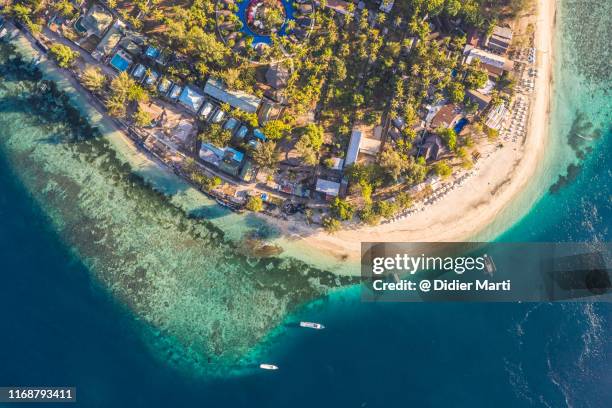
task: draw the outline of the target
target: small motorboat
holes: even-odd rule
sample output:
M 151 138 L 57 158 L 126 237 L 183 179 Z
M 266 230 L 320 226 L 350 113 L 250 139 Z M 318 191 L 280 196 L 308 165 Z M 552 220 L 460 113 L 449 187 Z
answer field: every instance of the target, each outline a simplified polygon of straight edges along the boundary
M 494 262 L 492 258 L 488 254 L 484 254 L 484 261 L 486 272 L 488 275 L 493 276 L 493 275 L 496 271 L 496 267 Z
M 279 369 L 276 365 L 263 363 L 258 366 L 262 369 L 269 370 L 277 370 Z
M 300 322 L 300 327 L 310 328 L 320 330 L 325 328 L 326 327 L 321 324 L 312 322 Z

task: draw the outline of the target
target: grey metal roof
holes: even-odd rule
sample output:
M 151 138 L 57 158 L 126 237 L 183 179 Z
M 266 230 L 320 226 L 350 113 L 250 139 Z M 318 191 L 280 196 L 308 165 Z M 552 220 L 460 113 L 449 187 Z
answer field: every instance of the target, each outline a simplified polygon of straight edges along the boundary
M 361 131 L 357 130 L 353 130 L 348 148 L 345 159 L 344 164 L 345 167 L 352 164 L 356 162 L 361 142 L 362 135 Z
M 316 191 L 318 191 L 332 196 L 336 196 L 339 194 L 340 184 L 336 182 L 331 181 L 319 178 L 318 177 L 316 184 Z
M 241 91 L 236 91 L 228 90 L 218 79 L 210 78 L 207 82 L 204 88 L 204 93 L 223 103 L 226 103 L 235 108 L 237 108 L 249 113 L 255 113 L 257 110 L 262 99 Z

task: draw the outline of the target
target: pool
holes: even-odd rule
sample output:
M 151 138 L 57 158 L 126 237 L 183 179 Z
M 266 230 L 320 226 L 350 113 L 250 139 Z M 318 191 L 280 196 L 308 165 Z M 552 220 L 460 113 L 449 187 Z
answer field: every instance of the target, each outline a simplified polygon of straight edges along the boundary
M 462 131 L 461 130 L 470 122 L 465 118 L 462 118 L 455 124 L 454 129 L 455 133 L 458 134 Z
M 109 64 L 119 71 L 122 72 L 127 70 L 131 62 L 119 53 L 118 53 L 113 56 Z
M 238 8 L 237 15 L 242 23 L 242 27 L 240 31 L 244 33 L 244 34 L 253 38 L 252 46 L 254 46 L 260 43 L 271 44 L 271 39 L 270 35 L 261 35 L 256 33 L 249 28 L 249 24 L 247 22 L 247 10 L 252 0 L 237 0 Z M 295 19 L 294 14 L 293 1 L 289 0 L 281 0 L 285 10 L 285 21 L 280 29 L 277 33 L 277 35 L 282 36 L 286 35 L 286 26 L 288 21 Z

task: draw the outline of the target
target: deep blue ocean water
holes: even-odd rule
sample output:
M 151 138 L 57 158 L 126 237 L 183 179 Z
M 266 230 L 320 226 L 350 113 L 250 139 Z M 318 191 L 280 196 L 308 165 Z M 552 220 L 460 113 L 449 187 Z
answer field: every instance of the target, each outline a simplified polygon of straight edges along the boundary
M 98 287 L 86 270 L 47 226 L 49 222 L 14 178 L 4 160 L 0 160 L 0 255 L 3 262 L 0 292 L 0 320 L 3 327 L 0 343 L 0 385 L 70 385 L 78 387 L 79 407 L 288 407 L 406 407 L 543 406 L 606 407 L 611 400 L 609 360 L 612 352 L 610 345 L 610 309 L 609 305 L 489 304 L 365 304 L 347 292 L 306 306 L 290 319 L 302 316 L 325 322 L 328 327 L 323 333 L 289 329 L 266 345 L 270 357 L 283 368 L 278 373 L 253 370 L 253 375 L 209 382 L 191 379 L 154 360 L 138 335 L 138 323 Z M 589 239 L 580 211 L 543 219 L 540 214 L 548 205 L 580 207 L 567 201 L 580 196 L 574 193 L 593 181 L 591 170 L 599 172 L 595 159 L 573 186 L 557 196 L 544 198 L 526 219 L 503 238 L 540 240 Z M 598 206 L 609 211 L 609 202 Z
M 464 407 L 612 407 L 612 376 L 609 364 L 612 353 L 611 305 L 603 304 L 365 304 L 351 288 L 305 306 L 287 318 L 287 324 L 261 346 L 261 358 L 279 365 L 282 369 L 274 373 L 253 369 L 251 374 L 212 380 L 194 378 L 163 363 L 142 340 L 140 322 L 120 304 L 113 300 L 51 227 L 46 215 L 21 184 L 0 148 L 0 325 L 0 386 L 23 385 L 77 386 L 78 407 Z M 609 241 L 612 216 L 609 151 L 612 147 L 611 129 L 603 129 L 603 135 L 586 157 L 576 178 L 554 194 L 545 194 L 522 220 L 497 239 L 501 241 Z M 291 323 L 302 318 L 324 322 L 328 328 L 321 332 L 293 329 Z M 608 110 L 605 117 L 598 123 L 610 123 Z

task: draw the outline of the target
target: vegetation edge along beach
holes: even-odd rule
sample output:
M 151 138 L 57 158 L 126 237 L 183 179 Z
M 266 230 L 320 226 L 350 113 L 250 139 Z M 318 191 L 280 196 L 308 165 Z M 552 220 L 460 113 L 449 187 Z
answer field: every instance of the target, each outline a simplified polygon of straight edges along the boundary
M 378 188 L 373 197 L 384 197 L 379 201 L 371 200 L 372 185 L 356 178 L 373 167 L 367 164 L 356 163 L 342 171 L 353 188 L 344 193 L 347 198 L 338 198 L 324 189 L 336 186 L 342 187 L 342 183 L 319 183 L 324 178 L 319 175 L 315 181 L 323 186 L 322 202 L 285 193 L 278 195 L 269 189 L 260 190 L 261 180 L 253 186 L 240 189 L 242 184 L 226 172 L 211 169 L 210 164 L 188 156 L 175 147 L 176 138 L 168 140 L 146 134 L 154 116 L 145 106 L 159 103 L 162 108 L 162 119 L 173 105 L 158 94 L 162 83 L 158 73 L 149 68 L 143 72 L 144 79 L 137 84 L 137 69 L 143 65 L 134 63 L 130 75 L 116 67 L 116 56 L 130 58 L 119 44 L 107 60 L 111 67 L 103 66 L 69 41 L 62 29 L 74 23 L 80 13 L 89 11 L 56 9 L 56 15 L 65 15 L 59 30 L 57 21 L 38 28 L 33 15 L 12 13 L 24 30 L 28 27 L 38 39 L 26 36 L 35 46 L 47 48 L 68 77 L 73 74 L 90 92 L 74 81 L 75 88 L 104 115 L 106 120 L 134 139 L 137 144 L 129 143 L 127 147 L 147 153 L 157 167 L 163 161 L 168 165 L 163 171 L 170 169 L 213 197 L 221 204 L 234 210 L 248 209 L 283 234 L 272 240 L 280 244 L 290 256 L 309 259 L 313 249 L 322 255 L 325 263 L 357 259 L 363 234 L 367 233 L 371 241 L 447 241 L 467 239 L 481 231 L 519 195 L 535 171 L 546 149 L 551 80 L 552 36 L 554 25 L 554 1 L 537 1 L 537 15 L 514 16 L 514 25 L 524 20 L 535 22 L 533 43 L 526 42 L 525 47 L 534 51 L 535 64 L 521 63 L 525 71 L 533 72 L 534 93 L 525 92 L 523 105 L 518 105 L 516 96 L 519 92 L 513 89 L 507 101 L 494 94 L 506 109 L 508 117 L 527 105 L 527 121 L 520 125 L 522 137 L 504 142 L 493 138 L 481 148 L 472 152 L 472 158 L 461 159 L 456 170 L 445 169 L 455 160 L 451 149 L 449 158 L 427 164 L 429 177 L 411 182 L 408 172 L 413 171 L 399 163 L 399 180 Z M 289 125 L 291 118 L 264 120 L 247 115 L 243 110 L 221 105 L 214 115 L 235 115 L 235 122 L 262 126 L 260 136 L 252 153 L 246 152 L 256 164 L 259 156 L 270 156 L 269 147 L 294 138 L 306 146 L 296 144 L 302 166 L 313 169 L 316 174 L 329 163 L 330 169 L 334 166 L 321 148 L 320 138 L 327 140 L 321 133 L 325 129 L 318 124 L 296 125 L 297 134 Z M 195 143 L 213 146 L 227 143 L 226 121 L 223 127 L 204 121 L 204 131 Z M 438 21 L 428 16 L 421 22 L 429 27 L 412 40 L 411 48 L 417 43 L 436 42 L 431 31 L 442 20 L 441 32 L 449 10 L 440 10 Z M 394 160 L 378 140 L 379 156 L 376 166 L 395 172 L 390 162 L 385 164 L 384 160 Z M 399 141 L 387 135 L 390 144 L 406 143 L 407 127 L 388 124 L 387 133 L 403 128 L 403 138 Z M 405 122 L 407 111 L 398 116 L 386 108 L 383 122 Z M 116 78 L 110 85 L 110 95 L 105 92 L 105 74 Z M 481 39 L 496 27 L 494 22 L 480 23 L 487 31 Z M 373 29 L 385 28 L 385 21 L 381 18 L 373 23 Z M 157 75 L 154 89 L 146 85 L 153 74 Z M 234 155 L 243 154 L 237 147 L 224 150 Z M 275 172 L 264 171 L 264 181 L 274 177 Z M 458 139 L 457 144 L 469 143 L 470 135 Z M 125 97 L 120 103 L 112 102 L 122 91 Z M 186 86 L 182 88 L 182 96 L 188 88 L 195 92 L 199 88 Z M 490 103 L 482 112 L 491 112 L 495 104 Z M 183 113 L 179 112 L 178 125 L 184 125 Z M 179 100 L 176 104 L 183 110 L 190 108 Z M 324 8 L 321 13 L 338 13 Z M 355 126 L 351 134 L 352 139 L 359 127 Z M 413 162 L 412 156 L 399 161 Z M 443 88 L 442 96 L 446 95 L 450 88 Z M 280 134 L 279 142 L 275 140 L 274 132 Z M 464 94 L 458 104 L 468 100 Z M 199 108 L 205 109 L 206 103 L 202 101 Z M 343 24 L 354 24 L 349 18 Z M 361 146 L 356 154 L 363 156 Z M 355 14 L 360 20 L 366 17 Z M 202 147 L 198 156 L 202 159 Z M 519 54 L 516 58 L 527 58 Z M 361 26 L 355 30 L 367 29 Z M 187 92 L 187 97 L 195 97 Z M 312 143 L 316 145 L 314 153 Z

